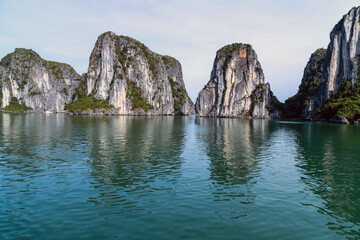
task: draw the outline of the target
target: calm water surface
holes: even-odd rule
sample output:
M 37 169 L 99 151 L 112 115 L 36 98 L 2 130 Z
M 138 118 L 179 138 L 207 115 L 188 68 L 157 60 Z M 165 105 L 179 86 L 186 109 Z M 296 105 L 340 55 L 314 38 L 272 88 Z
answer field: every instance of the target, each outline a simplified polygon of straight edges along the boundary
M 0 114 L 0 239 L 233 239 L 360 239 L 360 126 L 261 120 L 224 119 L 197 119 L 193 117 L 79 117 L 56 114 L 52 115 L 30 114 Z

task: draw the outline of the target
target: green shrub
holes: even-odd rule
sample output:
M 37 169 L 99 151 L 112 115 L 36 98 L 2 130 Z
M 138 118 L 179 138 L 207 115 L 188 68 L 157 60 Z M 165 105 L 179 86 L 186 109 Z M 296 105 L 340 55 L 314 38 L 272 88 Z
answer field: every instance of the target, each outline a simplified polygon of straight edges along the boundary
M 40 61 L 41 59 L 41 57 L 35 52 L 32 49 L 16 48 L 14 52 L 7 54 L 6 56 L 1 59 L 0 64 L 1 65 L 5 67 L 8 67 L 14 57 L 17 58 L 21 58 L 25 60 L 31 60 Z
M 186 94 L 187 96 L 186 90 L 177 83 L 174 82 L 173 79 L 168 76 L 168 79 L 171 86 L 171 89 L 174 100 L 174 109 L 181 109 L 185 102 Z
M 262 71 L 261 67 L 260 66 L 256 66 L 255 71 L 260 74 Z
M 171 67 L 175 68 L 177 64 L 177 62 L 174 58 L 167 56 L 162 56 L 162 60 L 164 64 L 165 64 L 167 68 L 171 66 Z
M 68 91 L 66 87 L 62 89 L 64 90 L 61 91 L 61 93 L 67 96 L 68 95 Z
M 255 103 L 256 105 L 259 102 L 263 102 L 264 98 L 263 100 L 263 92 L 265 91 L 264 84 L 260 83 L 261 84 L 257 85 L 253 91 L 250 96 L 251 98 Z
M 235 52 L 239 52 L 240 50 L 245 48 L 248 54 L 249 50 L 250 52 L 251 46 L 252 45 L 239 43 L 235 43 L 233 44 L 227 45 L 217 51 L 217 57 L 220 61 L 220 59 L 225 59 L 222 68 L 222 70 L 225 72 L 233 56 L 234 51 Z
M 91 95 L 87 96 L 81 96 L 75 101 L 71 103 L 65 105 L 65 110 L 67 110 L 71 112 L 80 113 L 86 111 L 101 109 L 109 110 L 113 108 L 114 108 L 114 106 L 109 104 L 109 100 L 104 100 L 98 99 L 94 97 Z
M 27 107 L 23 102 L 21 105 L 16 97 L 12 97 L 10 103 L 2 110 L 7 111 L 9 111 L 18 113 L 22 113 L 27 111 L 30 110 L 34 110 L 30 107 Z
M 34 96 L 43 94 L 39 91 L 33 91 L 29 93 L 29 96 L 33 97 Z
M 3 84 L 0 82 L 0 108 L 2 104 L 2 102 L 3 95 L 2 88 Z
M 18 87 L 19 85 L 19 89 L 22 89 L 20 90 L 24 89 L 25 86 L 28 82 L 26 78 L 23 78 L 19 84 Z
M 124 70 L 124 72 L 127 66 L 126 67 L 127 54 L 126 56 L 127 52 L 127 48 L 125 47 L 122 49 L 120 45 L 118 43 L 115 48 L 115 52 L 118 57 L 118 59 Z
M 144 56 L 147 61 L 149 65 L 149 68 L 151 72 L 154 79 L 158 79 L 158 71 L 157 66 L 159 65 L 160 61 L 155 53 L 151 52 L 144 44 L 136 40 L 129 37 L 123 36 L 119 36 L 117 37 L 127 41 L 133 45 L 128 45 L 121 48 L 120 44 L 118 42 L 115 51 L 123 68 L 126 69 L 126 66 L 127 60 L 131 61 L 133 60 L 132 58 L 128 59 L 127 55 L 127 48 L 129 47 L 136 48 L 142 56 Z
M 49 61 L 44 61 L 46 67 L 51 70 L 52 74 L 54 74 L 57 80 L 58 79 L 64 79 L 63 72 L 61 66 L 62 64 L 57 62 Z
M 322 118 L 329 119 L 334 116 L 343 117 L 347 119 L 351 122 L 353 122 L 360 119 L 360 84 L 356 83 L 352 87 L 351 79 L 341 84 L 340 91 L 336 94 L 331 96 L 326 103 L 323 108 L 318 111 Z
M 6 56 L 1 59 L 0 65 L 5 66 L 3 67 L 7 67 L 9 66 L 11 62 L 12 54 L 7 54 Z
M 132 103 L 133 110 L 138 110 L 143 109 L 145 112 L 149 110 L 154 108 L 154 106 L 150 105 L 147 101 L 142 95 L 142 90 L 132 81 L 127 79 L 128 90 L 127 91 L 127 98 L 129 98 Z

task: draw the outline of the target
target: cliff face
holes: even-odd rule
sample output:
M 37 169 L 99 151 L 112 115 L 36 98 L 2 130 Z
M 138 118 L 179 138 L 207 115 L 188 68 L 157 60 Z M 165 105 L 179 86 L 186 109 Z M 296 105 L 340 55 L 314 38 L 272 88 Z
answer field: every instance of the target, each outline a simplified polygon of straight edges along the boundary
M 13 99 L 23 105 L 31 108 L 36 111 L 44 111 L 49 110 L 57 112 L 64 112 L 64 105 L 72 101 L 72 96 L 80 82 L 80 77 L 73 68 L 66 64 L 43 60 L 35 51 L 24 49 L 16 49 L 15 52 L 8 54 L 1 60 L 0 73 L 0 96 L 2 108 L 8 106 Z
M 307 114 L 303 112 L 309 105 L 311 99 L 317 92 L 322 82 L 323 74 L 323 68 L 327 49 L 317 49 L 311 56 L 304 70 L 304 74 L 297 94 L 290 98 L 285 101 L 284 108 L 282 116 L 288 118 L 302 118 L 303 114 Z
M 108 32 L 100 35 L 91 54 L 88 72 L 85 77 L 86 84 L 83 89 L 84 94 L 93 96 L 97 99 L 108 100 L 110 104 L 115 108 L 110 111 L 115 114 L 144 115 L 188 115 L 194 112 L 193 104 L 186 91 L 180 63 L 174 58 L 157 54 L 148 49 L 145 45 L 131 38 L 123 36 L 117 36 L 112 32 Z
M 159 55 L 151 51 L 141 43 L 128 37 L 118 36 L 111 32 L 106 32 L 99 37 L 91 54 L 88 72 L 80 77 L 70 65 L 45 60 L 32 50 L 22 49 L 17 49 L 3 58 L 0 64 L 0 93 L 1 107 L 7 110 L 14 109 L 24 111 L 31 109 L 37 112 L 47 111 L 62 112 L 67 111 L 77 113 L 89 114 L 93 113 L 102 114 L 153 115 L 188 115 L 194 113 L 194 107 L 185 89 L 180 62 L 171 57 Z M 11 104 L 12 108 L 6 109 Z
M 343 17 L 333 29 L 330 35 L 330 42 L 324 63 L 323 70 L 322 82 L 317 92 L 310 100 L 303 113 L 303 118 L 313 120 L 320 119 L 319 111 L 324 107 L 331 96 L 338 94 L 342 89 L 342 85 L 348 81 L 354 86 L 359 80 L 360 60 L 360 46 L 359 42 L 360 38 L 360 8 L 353 8 L 349 13 L 343 16 Z
M 247 44 L 232 44 L 224 47 L 217 51 L 217 52 L 210 78 L 210 80 L 199 94 L 195 106 L 197 116 L 206 117 L 244 117 L 265 118 L 278 117 L 279 113 L 276 106 L 278 102 L 270 90 L 270 85 L 264 82 L 264 74 L 255 52 L 251 46 Z

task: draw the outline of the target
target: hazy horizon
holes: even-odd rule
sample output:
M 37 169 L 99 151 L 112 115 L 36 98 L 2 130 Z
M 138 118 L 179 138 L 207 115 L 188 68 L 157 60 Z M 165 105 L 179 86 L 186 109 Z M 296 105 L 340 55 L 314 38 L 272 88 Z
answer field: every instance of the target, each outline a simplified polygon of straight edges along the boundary
M 158 54 L 172 56 L 181 62 L 187 91 L 194 102 L 198 93 L 208 81 L 216 52 L 220 48 L 228 44 L 239 42 L 251 44 L 256 52 L 265 74 L 265 81 L 270 83 L 272 91 L 282 101 L 296 93 L 302 77 L 304 68 L 311 54 L 318 48 L 327 48 L 329 41 L 329 33 L 336 24 L 357 2 L 348 0 L 332 3 L 324 0 L 312 1 L 300 1 L 270 0 L 265 2 L 261 0 L 245 1 L 246 0 L 221 2 L 211 0 L 159 1 L 142 0 L 136 1 L 98 1 L 75 2 L 67 0 L 60 2 L 53 2 L 41 0 L 30 1 L 10 0 L 0 0 L 0 59 L 17 48 L 30 48 L 37 52 L 44 59 L 70 64 L 80 74 L 87 72 L 90 54 L 99 35 L 107 31 L 112 31 L 119 35 L 124 35 L 137 39 Z

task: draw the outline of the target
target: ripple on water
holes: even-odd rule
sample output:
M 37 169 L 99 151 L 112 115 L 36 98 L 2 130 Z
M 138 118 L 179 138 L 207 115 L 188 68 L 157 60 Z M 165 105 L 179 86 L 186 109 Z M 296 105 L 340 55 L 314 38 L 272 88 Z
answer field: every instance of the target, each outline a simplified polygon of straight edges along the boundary
M 0 239 L 60 239 L 75 238 L 98 239 L 118 238 L 123 239 L 182 239 L 236 239 L 240 236 L 246 239 L 354 239 L 360 238 L 360 181 L 358 175 L 360 168 L 360 151 L 358 147 L 360 128 L 356 126 L 346 126 L 278 121 L 233 119 L 208 119 L 189 117 L 74 117 L 58 114 L 47 116 L 35 114 L 18 115 L 0 114 L 0 121 Z

